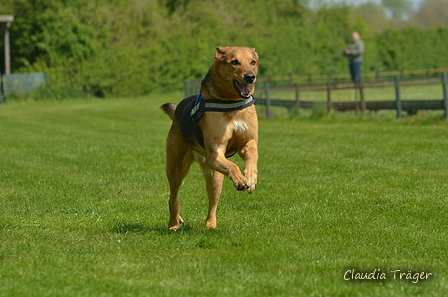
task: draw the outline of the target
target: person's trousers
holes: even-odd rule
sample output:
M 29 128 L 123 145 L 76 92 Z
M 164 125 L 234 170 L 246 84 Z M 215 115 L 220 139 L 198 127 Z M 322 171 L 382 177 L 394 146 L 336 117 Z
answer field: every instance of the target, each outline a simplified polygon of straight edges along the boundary
M 352 81 L 356 84 L 354 85 L 359 85 L 361 81 L 361 66 L 362 62 L 351 62 L 349 65 L 351 77 L 352 77 Z

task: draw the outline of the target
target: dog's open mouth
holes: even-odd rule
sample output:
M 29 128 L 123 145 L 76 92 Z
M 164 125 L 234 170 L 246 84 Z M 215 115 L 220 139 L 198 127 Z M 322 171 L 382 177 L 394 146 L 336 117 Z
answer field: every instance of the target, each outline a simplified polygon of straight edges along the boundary
M 233 80 L 233 85 L 235 89 L 239 94 L 240 97 L 244 98 L 248 98 L 252 95 L 250 95 L 251 91 L 251 87 L 252 83 L 242 84 L 237 81 L 238 80 Z

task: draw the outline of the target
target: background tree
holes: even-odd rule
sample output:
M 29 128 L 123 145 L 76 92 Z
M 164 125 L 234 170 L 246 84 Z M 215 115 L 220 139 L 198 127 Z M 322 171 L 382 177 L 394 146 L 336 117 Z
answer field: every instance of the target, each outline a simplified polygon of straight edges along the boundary
M 412 2 L 409 0 L 382 0 L 382 5 L 388 9 L 391 13 L 393 18 L 397 18 L 401 19 L 409 16 L 412 12 Z
M 310 6 L 311 1 L 285 0 L 73 0 L 1 0 L 0 14 L 13 14 L 16 18 L 11 28 L 12 58 L 12 72 L 24 72 L 43 71 L 49 76 L 51 92 L 59 97 L 89 94 L 102 97 L 111 96 L 133 96 L 155 91 L 181 90 L 185 79 L 202 79 L 213 60 L 216 46 L 227 46 L 231 45 L 255 47 L 261 56 L 259 76 L 318 73 L 347 73 L 347 60 L 340 53 L 350 41 L 350 32 L 357 30 L 367 45 L 363 70 L 394 70 L 408 68 L 448 67 L 448 61 L 444 40 L 448 40 L 447 27 L 442 27 L 435 29 L 397 28 L 396 19 L 386 19 L 384 7 L 370 2 L 357 7 L 343 4 Z M 446 11 L 446 0 L 427 0 L 418 15 L 409 20 L 400 20 L 400 26 L 408 26 L 410 22 L 431 28 L 446 24 L 443 13 L 440 18 L 434 14 Z M 404 16 L 410 0 L 383 1 L 390 6 L 394 3 L 403 8 L 395 16 Z M 434 23 L 415 22 L 417 18 L 438 21 Z M 3 38 L 0 38 L 0 55 L 3 56 Z
M 376 3 L 372 1 L 370 1 L 357 6 L 353 7 L 351 11 L 351 15 L 354 20 L 359 18 L 364 20 L 372 33 L 377 33 L 381 32 L 390 27 L 389 26 L 389 20 L 387 16 L 386 9 L 385 7 Z
M 419 10 L 413 18 L 413 22 L 421 27 L 426 28 L 437 28 L 443 26 L 448 26 L 448 1 L 442 0 L 425 0 L 422 4 Z

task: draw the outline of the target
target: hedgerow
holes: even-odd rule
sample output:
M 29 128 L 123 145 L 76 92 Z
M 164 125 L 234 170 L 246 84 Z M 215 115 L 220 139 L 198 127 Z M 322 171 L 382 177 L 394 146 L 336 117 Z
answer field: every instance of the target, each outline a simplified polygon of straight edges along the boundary
M 14 14 L 15 19 L 11 26 L 12 60 L 13 72 L 43 71 L 47 73 L 53 93 L 89 94 L 100 97 L 128 95 L 133 96 L 163 90 L 168 91 L 182 89 L 182 80 L 202 78 L 212 62 L 216 46 L 228 46 L 233 45 L 255 47 L 260 55 L 260 76 L 283 75 L 305 73 L 347 73 L 347 60 L 340 54 L 350 41 L 350 31 L 359 31 L 367 46 L 363 71 L 380 71 L 448 66 L 448 55 L 444 54 L 448 37 L 448 28 L 431 29 L 403 28 L 374 34 L 365 22 L 351 18 L 349 7 L 344 5 L 322 6 L 316 9 L 309 9 L 298 0 L 283 1 L 275 0 L 236 0 L 222 1 L 162 0 L 156 1 L 134 0 L 129 1 L 119 0 L 5 0 L 0 6 L 1 14 Z

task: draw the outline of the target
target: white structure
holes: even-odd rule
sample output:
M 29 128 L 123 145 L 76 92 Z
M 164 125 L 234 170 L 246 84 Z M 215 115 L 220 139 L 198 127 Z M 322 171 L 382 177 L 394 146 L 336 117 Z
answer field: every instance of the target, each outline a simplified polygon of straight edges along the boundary
M 5 59 L 5 74 L 10 74 L 11 70 L 10 49 L 10 34 L 9 29 L 11 25 L 11 24 L 14 20 L 14 16 L 10 15 L 0 15 L 0 28 L 4 28 L 5 32 L 4 37 L 4 45 L 5 51 L 4 49 Z

